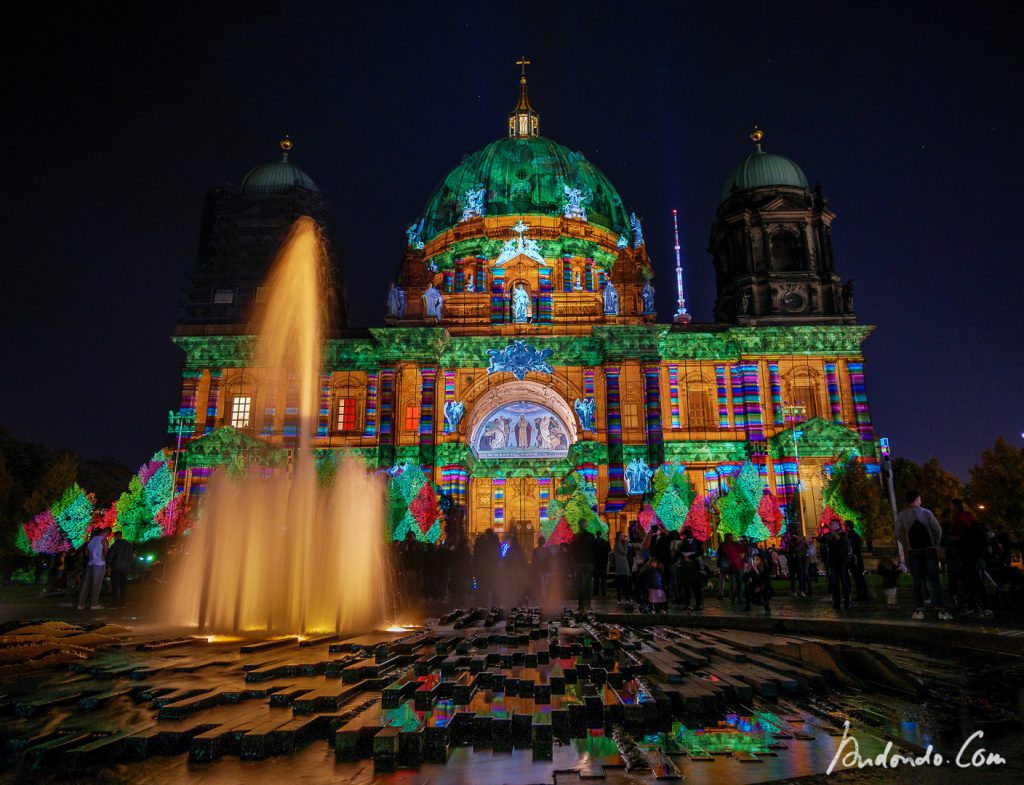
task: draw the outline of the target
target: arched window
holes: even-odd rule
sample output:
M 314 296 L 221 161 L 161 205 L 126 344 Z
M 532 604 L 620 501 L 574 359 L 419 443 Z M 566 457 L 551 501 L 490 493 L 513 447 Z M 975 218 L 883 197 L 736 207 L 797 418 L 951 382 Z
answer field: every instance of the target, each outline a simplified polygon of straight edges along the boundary
M 790 400 L 793 404 L 804 408 L 806 419 L 821 416 L 821 408 L 819 398 L 819 378 L 809 369 L 796 369 L 790 376 L 789 382 Z
M 802 269 L 802 256 L 798 239 L 794 234 L 786 231 L 780 231 L 771 236 L 771 247 L 772 269 L 777 272 L 790 272 Z

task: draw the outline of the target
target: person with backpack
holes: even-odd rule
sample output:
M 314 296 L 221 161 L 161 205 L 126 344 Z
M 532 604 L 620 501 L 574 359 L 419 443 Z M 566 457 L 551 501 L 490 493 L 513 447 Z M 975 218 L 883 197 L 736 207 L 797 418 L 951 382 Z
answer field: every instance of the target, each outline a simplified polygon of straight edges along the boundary
M 940 581 L 937 550 L 942 538 L 941 527 L 931 510 L 923 507 L 920 492 L 911 489 L 906 494 L 907 507 L 897 515 L 895 534 L 897 541 L 902 545 L 911 573 L 915 610 L 912 616 L 914 620 L 924 620 L 924 597 L 926 581 L 929 587 L 933 607 L 937 609 L 939 620 L 951 620 L 952 616 L 945 610 L 942 586 Z
M 827 537 L 827 562 L 829 573 L 829 586 L 833 601 L 833 608 L 838 610 L 842 600 L 842 607 L 848 611 L 851 607 L 851 585 L 850 566 L 852 558 L 850 542 L 840 519 L 836 518 L 831 520 L 826 529 Z

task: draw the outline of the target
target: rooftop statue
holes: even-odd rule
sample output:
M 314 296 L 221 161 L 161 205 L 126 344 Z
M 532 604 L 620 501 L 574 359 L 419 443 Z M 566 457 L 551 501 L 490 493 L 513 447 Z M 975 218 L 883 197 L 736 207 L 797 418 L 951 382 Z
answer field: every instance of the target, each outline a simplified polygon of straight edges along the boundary
M 631 213 L 629 218 L 631 227 L 633 234 L 633 248 L 638 248 L 645 243 L 644 242 L 641 223 L 634 213 Z
M 387 317 L 399 320 L 404 319 L 406 306 L 405 299 L 404 290 L 394 283 L 390 283 L 387 301 Z
M 619 311 L 619 299 L 617 291 L 612 282 L 608 279 L 603 291 L 604 315 L 618 315 Z
M 408 240 L 408 246 L 418 249 L 424 249 L 424 243 L 421 237 L 425 219 L 421 219 L 418 223 L 414 223 L 407 228 L 406 232 Z
M 655 290 L 649 278 L 645 283 L 641 291 L 641 297 L 643 304 L 643 310 L 644 314 L 651 314 L 655 313 L 655 307 L 654 298 Z
M 563 211 L 564 217 L 586 221 L 587 217 L 586 210 L 584 206 L 585 202 L 589 201 L 589 197 L 579 188 L 573 187 L 563 184 L 563 189 L 565 197 L 565 202 L 563 206 Z
M 481 217 L 485 215 L 485 202 L 486 190 L 483 186 L 479 186 L 476 190 L 472 189 L 466 191 L 464 195 L 465 201 L 462 213 L 461 221 L 465 221 L 475 217 Z
M 501 266 L 507 261 L 520 255 L 524 255 L 540 264 L 544 262 L 539 243 L 535 240 L 525 238 L 525 233 L 530 227 L 519 220 L 513 230 L 517 234 L 516 238 L 506 241 L 500 253 L 495 262 L 495 266 Z
M 442 317 L 443 298 L 441 292 L 432 283 L 424 293 L 423 297 L 426 317 L 441 321 Z
M 625 234 L 619 234 L 617 242 L 617 248 L 622 249 L 628 247 L 628 240 Z

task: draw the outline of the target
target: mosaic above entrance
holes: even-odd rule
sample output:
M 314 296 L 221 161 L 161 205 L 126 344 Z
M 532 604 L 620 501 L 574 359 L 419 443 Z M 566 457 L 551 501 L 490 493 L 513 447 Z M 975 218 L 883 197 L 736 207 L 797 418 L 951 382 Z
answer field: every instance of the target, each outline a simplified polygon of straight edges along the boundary
M 567 455 L 571 442 L 570 432 L 559 416 L 546 407 L 531 401 L 518 401 L 505 404 L 493 410 L 482 420 L 473 433 L 471 445 L 474 454 L 479 458 L 563 458 Z

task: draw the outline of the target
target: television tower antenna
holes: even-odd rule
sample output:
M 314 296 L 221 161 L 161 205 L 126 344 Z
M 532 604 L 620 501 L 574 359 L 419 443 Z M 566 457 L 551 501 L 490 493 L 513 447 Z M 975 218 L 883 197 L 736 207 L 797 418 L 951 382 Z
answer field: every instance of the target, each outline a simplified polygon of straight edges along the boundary
M 673 209 L 674 244 L 676 268 L 676 279 L 678 299 L 677 311 L 673 318 L 674 322 L 680 324 L 688 324 L 691 320 L 691 316 L 686 309 L 683 285 L 681 260 L 677 216 L 677 210 Z

